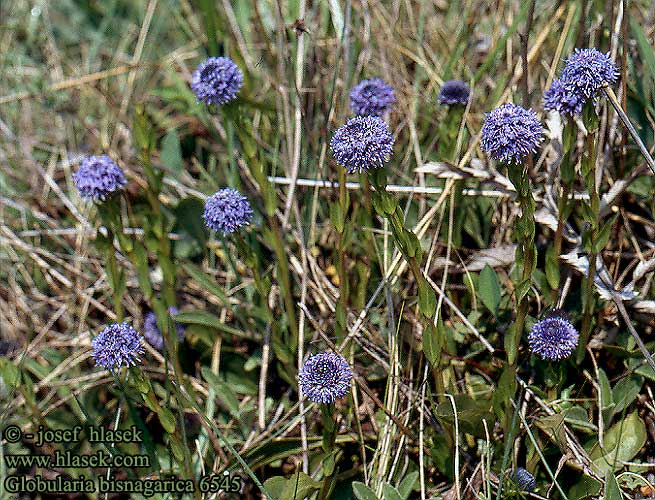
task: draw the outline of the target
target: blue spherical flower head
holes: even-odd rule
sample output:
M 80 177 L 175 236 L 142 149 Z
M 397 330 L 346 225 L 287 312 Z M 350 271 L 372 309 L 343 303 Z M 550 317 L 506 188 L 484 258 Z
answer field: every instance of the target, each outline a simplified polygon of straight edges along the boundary
M 350 173 L 365 172 L 371 169 L 382 167 L 388 160 L 393 150 L 394 139 L 386 123 L 379 117 L 369 115 L 367 116 L 358 116 L 351 118 L 335 132 L 331 140 L 330 147 L 336 160 Z
M 618 72 L 616 67 L 609 57 L 609 53 L 604 54 L 593 48 L 587 49 L 575 49 L 574 53 L 566 60 L 564 68 L 561 75 L 561 79 L 575 86 L 578 93 L 588 99 L 593 97 L 601 88 L 605 82 L 612 84 L 617 80 Z
M 119 323 L 107 325 L 93 340 L 92 345 L 93 351 L 92 355 L 97 365 L 101 367 L 112 371 L 119 368 L 124 364 L 127 366 L 133 366 L 139 360 L 139 355 L 144 354 L 144 349 L 142 345 L 142 337 L 136 330 L 126 323 Z
M 224 57 L 210 57 L 200 64 L 192 75 L 191 87 L 197 98 L 198 102 L 202 102 L 212 105 L 222 105 L 234 100 L 243 84 L 243 76 L 241 71 L 238 67 L 230 58 Z
M 203 218 L 207 227 L 212 230 L 221 232 L 224 235 L 234 232 L 241 227 L 249 224 L 253 211 L 246 197 L 240 194 L 237 190 L 230 188 L 225 188 L 220 190 L 208 198 L 205 204 Z
M 590 99 L 594 98 L 605 83 L 614 83 L 619 75 L 616 67 L 607 54 L 603 54 L 597 50 L 593 49 L 576 49 L 566 62 L 560 78 L 553 81 L 552 85 L 544 94 L 544 107 L 548 110 L 555 110 L 563 114 L 573 115 L 582 113 L 583 105 Z
M 144 336 L 149 343 L 158 350 L 162 350 L 164 342 L 163 340 L 163 336 L 158 326 L 156 316 L 154 312 L 150 311 L 146 316 L 144 320 Z M 176 322 L 176 330 L 178 338 L 180 341 L 184 338 L 185 332 L 185 326 Z M 172 316 L 179 312 L 176 307 L 170 307 L 169 312 Z
M 317 403 L 330 404 L 337 399 L 345 397 L 348 393 L 352 383 L 352 370 L 343 356 L 333 352 L 323 352 L 310 357 L 302 367 L 298 376 L 300 388 L 304 394 L 312 401 Z
M 569 357 L 577 346 L 578 344 L 579 333 L 567 318 L 565 314 L 560 311 L 556 311 L 534 324 L 528 336 L 528 342 L 531 351 L 542 359 L 556 361 Z
M 73 179 L 81 196 L 86 199 L 92 199 L 95 201 L 104 201 L 108 196 L 121 189 L 128 183 L 121 168 L 107 155 L 100 156 L 89 156 L 84 158 L 78 169 L 73 175 Z
M 470 88 L 463 80 L 450 80 L 445 82 L 441 87 L 438 96 L 438 100 L 440 104 L 451 105 L 455 105 L 460 104 L 465 106 L 468 103 L 470 95 Z
M 561 79 L 555 79 L 548 90 L 544 94 L 544 108 L 547 110 L 553 110 L 563 114 L 573 115 L 582 113 L 582 108 L 587 99 L 577 90 L 576 86 Z
M 530 154 L 536 151 L 543 138 L 543 129 L 535 113 L 518 105 L 508 103 L 502 105 L 486 115 L 482 130 L 481 147 L 494 160 L 506 163 L 520 163 Z
M 351 89 L 350 94 L 350 106 L 353 112 L 358 115 L 368 115 L 381 116 L 389 110 L 396 101 L 396 97 L 393 88 L 380 78 L 371 78 L 373 79 L 364 80 Z
M 512 479 L 518 487 L 520 491 L 531 492 L 536 488 L 536 481 L 533 475 L 528 471 L 525 468 L 519 467 L 513 472 Z

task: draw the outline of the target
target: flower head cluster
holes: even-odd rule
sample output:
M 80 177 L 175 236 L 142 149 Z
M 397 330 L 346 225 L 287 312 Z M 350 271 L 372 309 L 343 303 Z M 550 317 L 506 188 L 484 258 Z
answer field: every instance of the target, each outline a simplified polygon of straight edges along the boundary
M 300 386 L 304 394 L 312 401 L 318 403 L 329 404 L 333 403 L 336 399 L 342 398 L 346 396 L 352 383 L 352 372 L 346 360 L 339 354 L 332 352 L 323 352 L 310 357 L 304 364 L 298 376 Z
M 441 87 L 438 96 L 439 104 L 454 105 L 460 104 L 465 106 L 468 103 L 470 95 L 470 88 L 463 80 L 450 80 L 445 82 Z
M 493 159 L 506 163 L 521 163 L 525 157 L 536 150 L 543 138 L 543 129 L 534 111 L 510 103 L 506 103 L 487 114 L 482 129 L 481 145 L 483 150 L 489 154 Z
M 191 87 L 199 102 L 214 105 L 223 105 L 234 99 L 239 91 L 243 84 L 243 77 L 242 73 L 238 67 L 230 58 L 224 57 L 210 57 L 200 64 L 192 75 Z
M 203 216 L 206 225 L 209 229 L 220 232 L 224 235 L 231 233 L 243 226 L 248 225 L 253 214 L 253 211 L 246 197 L 240 194 L 237 190 L 230 188 L 224 188 L 215 193 L 206 200 Z
M 157 318 L 154 312 L 150 311 L 145 317 L 144 322 L 144 336 L 149 343 L 158 350 L 162 350 L 163 346 L 163 336 L 157 324 Z M 183 325 L 178 323 L 176 327 L 177 336 L 180 341 L 184 338 L 185 333 L 185 329 Z M 172 316 L 179 312 L 176 307 L 170 307 L 169 312 Z
M 525 468 L 519 467 L 513 472 L 512 479 L 516 484 L 520 491 L 531 492 L 536 488 L 536 481 L 534 476 L 528 471 Z
M 577 346 L 578 344 L 579 333 L 567 318 L 565 314 L 560 311 L 554 311 L 550 315 L 534 324 L 528 336 L 528 341 L 530 349 L 533 353 L 544 359 L 557 361 L 569 357 Z
M 78 169 L 73 175 L 73 179 L 79 192 L 82 197 L 96 201 L 104 201 L 108 196 L 124 187 L 128 183 L 121 168 L 107 155 L 99 156 L 87 156 L 82 162 Z
M 350 92 L 350 106 L 353 112 L 358 115 L 370 115 L 381 116 L 390 109 L 396 101 L 396 97 L 393 88 L 380 78 L 371 78 L 373 79 L 364 80 L 352 88 Z
M 617 68 L 610 58 L 609 54 L 604 54 L 593 48 L 588 49 L 576 49 L 569 59 L 565 61 L 565 66 L 559 79 L 554 80 L 551 86 L 544 94 L 544 107 L 548 110 L 555 110 L 563 114 L 581 114 L 584 103 L 596 96 L 601 88 L 606 83 L 613 83 L 617 80 L 618 74 Z
M 139 361 L 139 355 L 143 354 L 142 337 L 133 327 L 126 323 L 115 323 L 107 326 L 93 339 L 92 344 L 93 351 L 92 356 L 98 366 L 110 370 L 119 369 L 124 363 L 126 366 L 135 365 L 135 361 Z
M 343 166 L 349 173 L 364 172 L 370 169 L 382 167 L 388 160 L 393 150 L 394 139 L 387 125 L 380 117 L 370 116 L 358 116 L 351 118 L 335 132 L 330 143 L 330 147 L 337 162 Z

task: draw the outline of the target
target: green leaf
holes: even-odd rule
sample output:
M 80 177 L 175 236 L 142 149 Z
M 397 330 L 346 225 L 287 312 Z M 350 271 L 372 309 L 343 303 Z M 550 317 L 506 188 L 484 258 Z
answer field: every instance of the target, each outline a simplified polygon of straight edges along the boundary
M 624 419 L 614 425 L 605 433 L 604 438 L 603 449 L 597 442 L 589 454 L 592 461 L 592 466 L 597 473 L 602 477 L 622 468 L 623 466 L 622 462 L 631 460 L 636 455 L 646 442 L 646 427 L 643 421 L 635 411 Z
M 199 268 L 191 264 L 185 263 L 182 266 L 185 271 L 202 286 L 205 290 L 213 295 L 220 300 L 222 306 L 232 309 L 232 306 L 223 289 L 217 285 L 215 280 L 206 274 Z
M 494 424 L 495 418 L 491 410 L 491 398 L 477 400 L 466 394 L 459 394 L 454 396 L 455 404 L 460 431 L 478 437 L 485 437 L 483 420 L 490 426 Z M 451 425 L 455 422 L 452 405 L 449 399 L 435 406 L 433 413 L 434 417 Z
M 492 267 L 487 264 L 480 273 L 478 281 L 478 291 L 483 304 L 495 315 L 497 314 L 501 299 L 501 290 L 496 272 Z
M 397 488 L 400 495 L 403 500 L 407 499 L 413 490 L 419 477 L 419 471 L 415 471 L 408 473 L 405 477 L 400 483 Z
M 435 365 L 439 361 L 441 347 L 437 328 L 433 324 L 429 324 L 423 331 L 423 350 L 427 358 L 431 365 Z
M 401 496 L 397 489 L 391 485 L 387 483 L 383 483 L 382 488 L 383 496 L 384 500 L 402 500 Z
M 358 500 L 379 500 L 374 491 L 367 486 L 361 482 L 356 481 L 352 483 L 353 492 Z
M 606 479 L 603 500 L 623 500 L 621 490 L 618 484 L 614 475 L 610 474 Z
M 611 388 L 610 383 L 606 374 L 603 369 L 599 368 L 598 371 L 598 378 L 601 403 L 601 411 L 604 423 L 608 425 L 613 413 L 613 409 L 615 405 Z
M 613 411 L 614 415 L 619 414 L 629 406 L 637 397 L 645 380 L 639 376 L 631 376 L 622 379 L 616 384 L 612 391 L 614 401 L 616 405 Z
M 436 311 L 437 300 L 434 291 L 424 279 L 420 280 L 418 288 L 419 300 L 419 308 L 422 314 L 431 320 L 433 318 Z
M 184 166 L 181 149 L 180 141 L 177 133 L 175 129 L 171 129 L 163 138 L 161 148 L 161 160 L 164 165 L 177 174 L 183 170 Z
M 238 418 L 240 416 L 239 401 L 235 393 L 231 387 L 223 381 L 205 365 L 201 369 L 202 376 L 214 389 L 218 398 L 223 402 L 232 415 Z
M 210 313 L 199 311 L 184 311 L 173 316 L 174 322 L 189 324 L 195 324 L 209 327 L 222 332 L 239 337 L 249 339 L 253 339 L 253 336 L 247 332 L 242 331 L 224 324 L 218 317 Z
M 604 248 L 607 244 L 612 230 L 617 220 L 619 214 L 618 213 L 611 217 L 609 221 L 605 223 L 597 235 L 596 240 L 594 244 L 594 253 L 600 253 Z
M 19 382 L 20 376 L 20 372 L 17 366 L 8 358 L 2 357 L 0 360 L 0 374 L 4 381 L 7 386 L 12 387 L 17 387 Z
M 209 233 L 203 222 L 202 217 L 204 209 L 204 205 L 202 201 L 195 197 L 188 197 L 181 200 L 173 210 L 175 218 L 175 223 L 173 227 L 173 232 L 182 236 L 182 240 L 174 241 L 175 253 L 181 257 L 190 257 L 201 253 L 205 247 L 208 239 Z M 183 243 L 187 243 L 187 247 L 191 244 L 188 255 L 180 255 L 179 247 Z
M 333 202 L 329 204 L 330 219 L 337 233 L 343 233 L 345 221 L 344 218 L 344 213 L 339 202 Z
M 320 489 L 322 483 L 313 479 L 304 472 L 299 472 L 288 478 L 278 476 L 272 477 L 265 481 L 264 485 L 269 494 L 273 496 L 276 500 L 300 500 L 309 496 Z
M 555 252 L 555 248 L 552 246 L 547 248 L 545 259 L 545 272 L 548 284 L 554 291 L 558 288 L 560 279 L 559 256 Z
M 161 407 L 158 411 L 158 417 L 161 424 L 165 431 L 169 434 L 175 434 L 175 417 L 169 409 Z

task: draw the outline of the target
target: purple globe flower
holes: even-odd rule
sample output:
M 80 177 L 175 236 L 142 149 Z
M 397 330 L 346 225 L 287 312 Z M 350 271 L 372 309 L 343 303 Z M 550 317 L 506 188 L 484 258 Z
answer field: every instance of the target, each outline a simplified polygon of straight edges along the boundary
M 487 114 L 482 129 L 481 147 L 492 158 L 498 161 L 506 163 L 520 163 L 531 153 L 536 152 L 538 146 L 543 139 L 543 129 L 535 113 L 532 111 L 510 103 L 506 103 Z
M 317 403 L 330 404 L 337 399 L 345 397 L 348 393 L 351 385 L 352 377 L 352 372 L 346 360 L 339 354 L 332 352 L 323 352 L 310 357 L 304 364 L 298 376 L 300 388 L 304 394 L 312 401 Z
M 547 110 L 554 110 L 564 114 L 581 114 L 583 105 L 587 99 L 579 93 L 574 85 L 566 82 L 560 79 L 555 79 L 548 90 L 544 94 L 544 108 Z
M 141 342 L 143 337 L 133 328 L 127 323 L 115 323 L 107 326 L 93 339 L 92 344 L 93 351 L 92 356 L 98 366 L 110 370 L 118 369 L 124 364 L 127 366 L 135 365 L 135 362 L 140 360 L 138 356 L 144 353 L 144 349 Z
M 528 336 L 528 341 L 530 349 L 533 353 L 544 359 L 557 361 L 569 357 L 578 344 L 579 333 L 562 312 L 556 311 L 545 318 L 535 323 L 532 328 Z
M 144 336 L 149 343 L 158 350 L 162 350 L 164 345 L 163 336 L 157 324 L 157 318 L 154 312 L 150 311 L 145 317 L 144 322 Z M 176 323 L 176 330 L 178 338 L 180 341 L 184 338 L 185 332 L 184 325 Z M 169 312 L 172 316 L 179 312 L 176 307 L 170 307 Z
M 561 75 L 562 80 L 574 84 L 580 92 L 588 98 L 593 97 L 600 89 L 605 82 L 609 83 L 613 83 L 617 80 L 618 74 L 617 68 L 611 60 L 608 53 L 604 54 L 593 48 L 587 49 L 576 49 L 567 61 Z
M 459 104 L 464 105 L 468 103 L 470 95 L 470 88 L 463 80 L 450 80 L 445 82 L 441 87 L 438 96 L 438 100 L 440 104 L 453 105 Z
M 248 225 L 253 214 L 253 211 L 246 197 L 240 194 L 237 190 L 230 188 L 224 188 L 209 197 L 205 203 L 203 218 L 207 227 L 212 230 L 221 232 L 224 235 L 231 233 L 243 226 Z
M 536 481 L 533 475 L 528 471 L 525 468 L 519 467 L 513 472 L 512 479 L 518 487 L 520 491 L 532 492 L 536 487 Z
M 350 107 L 355 114 L 360 115 L 370 115 L 381 116 L 389 110 L 396 101 L 396 97 L 393 88 L 380 78 L 371 78 L 373 79 L 364 80 L 352 88 L 350 92 Z
M 73 179 L 81 196 L 86 199 L 92 199 L 95 201 L 104 201 L 108 196 L 121 189 L 128 183 L 121 168 L 107 155 L 100 156 L 88 156 L 84 158 L 79 168 L 73 175 Z
M 554 80 L 551 86 L 544 94 L 544 107 L 548 110 L 555 110 L 563 114 L 581 114 L 583 104 L 597 95 L 602 86 L 606 83 L 613 83 L 617 80 L 618 74 L 617 68 L 611 60 L 609 54 L 604 54 L 593 48 L 588 49 L 576 49 L 570 58 L 566 60 L 564 68 L 559 79 Z
M 380 117 L 368 115 L 369 116 L 358 116 L 351 118 L 335 132 L 330 143 L 330 147 L 337 162 L 343 166 L 349 173 L 364 172 L 370 169 L 382 167 L 388 160 L 393 150 L 394 139 L 386 123 Z
M 243 84 L 243 77 L 242 73 L 238 67 L 230 58 L 224 57 L 210 57 L 200 64 L 192 75 L 191 87 L 199 102 L 214 105 L 223 105 L 234 99 L 239 91 Z

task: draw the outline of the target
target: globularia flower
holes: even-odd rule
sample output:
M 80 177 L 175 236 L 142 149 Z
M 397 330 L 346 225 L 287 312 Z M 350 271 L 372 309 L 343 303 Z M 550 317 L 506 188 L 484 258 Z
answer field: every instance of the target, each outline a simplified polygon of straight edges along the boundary
M 470 88 L 463 80 L 450 80 L 445 82 L 441 87 L 438 96 L 438 100 L 440 104 L 453 105 L 460 104 L 465 106 L 468 102 L 470 94 Z
M 564 114 L 581 114 L 583 105 L 586 100 L 586 98 L 578 92 L 575 86 L 560 79 L 555 79 L 548 90 L 544 94 L 544 108 L 547 110 L 554 110 Z
M 78 169 L 73 175 L 73 179 L 80 194 L 84 198 L 96 201 L 104 201 L 108 196 L 124 187 L 128 183 L 121 168 L 107 155 L 99 156 L 87 156 L 82 162 Z
M 364 172 L 370 169 L 382 167 L 384 163 L 388 161 L 393 149 L 394 139 L 386 123 L 380 117 L 368 115 L 370 116 L 358 116 L 351 118 L 335 132 L 330 142 L 330 146 L 335 158 L 349 173 Z
M 380 78 L 373 78 L 362 81 L 351 89 L 350 94 L 350 106 L 353 112 L 359 115 L 369 115 L 382 116 L 385 112 L 389 110 L 396 101 L 396 97 L 393 88 Z
M 525 468 L 519 467 L 513 472 L 512 479 L 518 487 L 520 491 L 531 492 L 536 488 L 536 481 L 533 475 L 528 471 Z
M 617 68 L 611 60 L 609 54 L 604 54 L 593 48 L 587 49 L 576 49 L 567 61 L 560 77 L 565 81 L 573 83 L 588 98 L 593 97 L 600 89 L 605 82 L 612 83 L 616 81 L 618 74 Z
M 548 110 L 555 110 L 563 114 L 581 114 L 583 104 L 596 96 L 604 83 L 613 83 L 617 80 L 618 74 L 617 68 L 611 60 L 609 54 L 604 54 L 593 48 L 588 49 L 576 49 L 570 58 L 566 60 L 564 68 L 559 79 L 553 81 L 552 85 L 544 94 L 544 107 Z
M 506 103 L 487 114 L 482 129 L 481 145 L 483 150 L 488 153 L 491 158 L 506 163 L 520 163 L 531 153 L 536 152 L 538 146 L 543 139 L 543 129 L 534 111 L 510 103 Z
M 230 188 L 224 188 L 209 197 L 205 203 L 203 218 L 207 227 L 215 231 L 219 231 L 224 235 L 231 233 L 243 226 L 249 224 L 253 211 L 246 197 L 240 194 L 237 190 Z
M 224 104 L 234 99 L 239 91 L 243 84 L 243 76 L 241 71 L 238 67 L 230 58 L 224 57 L 210 57 L 200 64 L 192 75 L 191 87 L 199 102 L 204 102 L 205 104 L 220 105 Z
M 143 354 L 142 337 L 136 330 L 127 323 L 115 323 L 107 326 L 93 339 L 92 344 L 93 351 L 92 355 L 97 365 L 103 368 L 110 370 L 119 369 L 124 363 L 126 366 L 135 365 L 135 361 L 139 361 L 139 355 Z
M 303 365 L 298 376 L 300 386 L 304 394 L 313 402 L 327 404 L 333 403 L 337 399 L 345 397 L 349 391 L 352 379 L 352 373 L 350 367 L 345 359 L 339 354 L 332 352 L 323 352 L 310 357 Z
M 579 333 L 563 313 L 557 311 L 534 324 L 528 336 L 528 341 L 530 349 L 533 353 L 544 359 L 557 361 L 569 357 L 578 344 Z
M 162 334 L 157 323 L 157 318 L 154 312 L 150 311 L 146 316 L 144 322 L 144 336 L 149 343 L 158 350 L 162 350 L 164 342 Z M 185 332 L 184 325 L 176 323 L 176 330 L 178 338 L 180 341 L 184 338 Z M 174 315 L 178 313 L 178 309 L 175 307 L 170 307 L 169 310 L 170 314 Z

